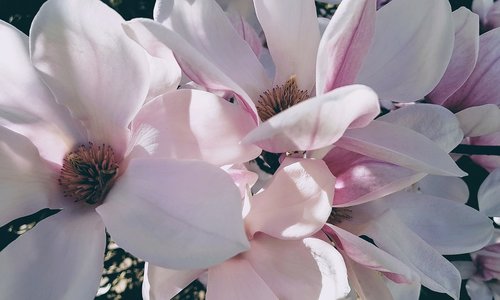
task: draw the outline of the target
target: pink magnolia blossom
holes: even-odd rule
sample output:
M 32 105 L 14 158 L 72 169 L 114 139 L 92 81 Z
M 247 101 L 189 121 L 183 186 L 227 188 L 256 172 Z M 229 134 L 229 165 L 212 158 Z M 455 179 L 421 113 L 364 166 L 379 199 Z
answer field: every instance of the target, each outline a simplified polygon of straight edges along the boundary
M 185 90 L 173 91 L 179 81 L 179 70 L 168 51 L 162 51 L 157 58 L 148 58 L 147 54 L 124 34 L 121 24 L 125 20 L 100 1 L 76 0 L 48 0 L 34 19 L 29 38 L 6 23 L 0 23 L 0 39 L 2 43 L 0 91 L 0 179 L 0 224 L 48 207 L 62 210 L 45 219 L 0 252 L 0 287 L 3 297 L 11 299 L 89 299 L 95 296 L 102 271 L 106 229 L 118 244 L 139 257 L 164 267 L 177 268 L 193 268 L 208 267 L 249 248 L 242 221 L 240 194 L 232 179 L 218 166 L 253 159 L 261 151 L 257 147 L 238 143 L 254 125 L 253 120 L 234 105 L 208 92 Z M 149 63 L 168 68 L 159 70 Z M 154 97 L 166 90 L 170 92 Z
M 228 170 L 239 187 L 245 202 L 243 210 L 246 231 L 250 242 L 250 249 L 218 265 L 208 269 L 207 290 L 206 299 L 339 299 L 345 296 L 349 291 L 344 263 L 339 253 L 326 242 L 312 236 L 316 232 L 325 224 L 330 212 L 334 180 L 321 160 L 285 158 L 281 166 L 263 189 L 251 197 L 249 188 L 258 180 L 254 173 L 239 169 Z M 162 268 L 147 263 L 143 288 L 143 298 L 148 299 L 169 299 L 206 270 L 176 271 Z

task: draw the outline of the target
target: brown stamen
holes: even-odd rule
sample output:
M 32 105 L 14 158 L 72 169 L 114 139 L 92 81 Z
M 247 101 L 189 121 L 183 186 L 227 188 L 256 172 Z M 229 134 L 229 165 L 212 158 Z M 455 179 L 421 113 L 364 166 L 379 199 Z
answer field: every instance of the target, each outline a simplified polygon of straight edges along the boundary
M 88 146 L 82 145 L 75 150 L 67 154 L 64 158 L 59 180 L 60 185 L 64 196 L 73 198 L 76 202 L 80 201 L 84 201 L 89 204 L 102 203 L 117 177 L 119 164 L 114 155 L 113 149 L 109 146 L 102 144 L 102 146 L 96 146 L 90 142 Z
M 282 111 L 283 111 L 309 98 L 309 92 L 304 90 L 300 90 L 297 84 L 295 76 L 292 76 L 284 85 L 278 86 L 266 91 L 261 95 L 257 105 L 257 110 L 260 117 L 263 122 Z

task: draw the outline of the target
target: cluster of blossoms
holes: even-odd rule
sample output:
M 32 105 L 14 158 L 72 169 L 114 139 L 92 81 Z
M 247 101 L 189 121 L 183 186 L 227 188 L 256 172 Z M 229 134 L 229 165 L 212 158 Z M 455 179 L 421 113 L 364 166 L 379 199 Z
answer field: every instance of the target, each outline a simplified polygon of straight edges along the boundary
M 480 17 L 464 7 L 452 12 L 448 0 L 342 0 L 331 19 L 317 18 L 314 0 L 276 1 L 157 0 L 153 19 L 125 20 L 98 0 L 48 0 L 36 15 L 28 38 L 6 22 L 0 22 L 1 55 L 0 60 L 0 225 L 47 208 L 60 210 L 15 240 L 0 252 L 0 299 L 93 299 L 102 273 L 106 231 L 118 245 L 146 262 L 143 299 L 170 299 L 195 279 L 202 277 L 207 287 L 206 299 L 418 299 L 422 287 L 459 299 L 462 280 L 468 279 L 466 288 L 472 299 L 500 299 L 500 235 L 491 218 L 500 217 L 500 157 L 475 153 L 470 158 L 490 172 L 478 192 L 479 211 L 465 204 L 470 194 L 455 160 L 461 155 L 449 153 L 458 147 L 500 146 L 500 60 L 500 29 L 495 29 L 494 12 L 485 0 L 475 4 L 487 32 L 480 35 Z M 470 260 L 449 262 L 443 255 L 470 254 Z

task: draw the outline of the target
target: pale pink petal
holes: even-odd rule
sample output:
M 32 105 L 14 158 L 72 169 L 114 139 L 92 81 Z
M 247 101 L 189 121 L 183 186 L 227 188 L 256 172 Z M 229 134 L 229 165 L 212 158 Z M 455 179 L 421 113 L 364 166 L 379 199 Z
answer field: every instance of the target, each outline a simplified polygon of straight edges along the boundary
M 297 241 L 285 241 L 262 235 L 257 236 L 251 243 L 251 250 L 241 256 L 249 261 L 259 275 L 279 299 L 338 299 L 347 295 L 350 289 L 347 280 L 346 268 L 341 255 L 332 245 L 317 238 L 308 238 Z
M 254 3 L 257 16 L 266 36 L 267 44 L 276 67 L 276 72 L 274 80 L 274 84 L 280 85 L 286 82 L 291 76 L 296 75 L 298 85 L 301 90 L 312 91 L 315 83 L 315 64 L 320 38 L 320 34 L 316 14 L 316 9 L 313 1 L 293 0 L 286 1 L 286 9 L 283 9 L 283 2 L 275 0 L 255 0 Z
M 124 20 L 114 11 L 100 1 L 74 0 L 57 0 L 46 2 L 35 17 L 30 35 L 30 46 L 32 61 L 46 83 L 54 94 L 58 102 L 68 107 L 74 117 L 83 123 L 89 132 L 89 139 L 94 142 L 112 144 L 116 154 L 124 154 L 128 131 L 127 127 L 135 114 L 145 101 L 149 86 L 149 76 L 148 63 L 144 51 L 124 34 L 121 24 Z M 79 142 L 86 143 L 87 139 Z
M 129 36 L 140 44 L 149 45 L 154 41 L 154 46 L 148 46 L 146 50 L 156 47 L 169 47 L 174 53 L 184 73 L 193 81 L 210 91 L 219 93 L 221 92 L 230 96 L 234 93 L 238 95 L 237 99 L 246 110 L 254 114 L 254 119 L 258 119 L 254 101 L 264 91 L 270 86 L 270 81 L 264 71 L 264 78 L 258 79 L 252 76 L 251 72 L 236 72 L 236 67 L 225 61 L 228 56 L 214 51 L 213 55 L 222 57 L 219 62 L 207 52 L 202 49 L 199 49 L 183 36 L 178 33 L 167 28 L 157 22 L 147 19 L 135 19 L 124 24 L 125 31 Z M 249 64 L 261 64 L 249 48 L 248 53 L 253 56 L 256 62 L 249 62 Z M 251 66 L 240 66 L 243 70 L 248 70 Z M 231 52 L 231 44 L 224 48 Z M 238 63 L 245 64 L 243 59 Z M 238 78 L 240 77 L 251 77 L 249 78 Z M 235 76 L 231 73 L 237 73 Z M 237 32 L 233 33 L 237 36 Z M 150 54 L 155 55 L 151 51 Z
M 60 162 L 67 149 L 72 147 L 76 140 L 86 137 L 86 132 L 70 115 L 66 108 L 56 103 L 51 93 L 38 76 L 30 61 L 28 42 L 28 37 L 7 23 L 0 21 L 0 40 L 2 40 L 2 54 L 0 58 L 0 68 L 2 72 L 0 79 L 0 124 L 5 126 L 28 137 L 37 147 L 44 158 L 56 162 Z
M 500 131 L 500 107 L 494 104 L 487 104 L 483 105 L 470 107 L 456 113 L 458 119 L 463 132 L 465 137 L 473 137 L 485 135 Z
M 206 163 L 197 161 L 180 161 L 161 159 L 135 159 L 130 162 L 126 171 L 115 184 L 103 204 L 96 209 L 102 217 L 111 236 L 120 246 L 138 257 L 165 268 L 204 268 L 222 261 L 248 248 L 248 242 L 244 232 L 241 214 L 242 206 L 240 194 L 230 177 L 222 170 Z
M 461 279 L 458 270 L 447 260 L 433 248 L 423 241 L 419 236 L 405 226 L 394 212 L 389 211 L 366 225 L 364 234 L 373 239 L 377 246 L 400 260 L 415 271 L 420 277 L 423 285 L 432 290 L 442 293 L 446 293 L 454 299 L 458 299 L 459 295 Z
M 459 254 L 472 252 L 478 250 L 487 244 L 491 239 L 493 232 L 493 228 L 491 220 L 476 210 L 460 203 L 446 199 L 418 193 L 401 192 L 388 196 L 382 200 L 385 206 L 395 211 L 402 222 L 431 246 L 442 254 Z
M 467 292 L 471 299 L 472 300 L 489 300 L 493 298 L 493 296 L 492 292 L 488 287 L 486 283 L 477 279 L 472 278 L 468 280 L 466 284 L 466 288 Z
M 422 172 L 439 175 L 450 176 L 462 176 L 466 175 L 455 163 L 448 154 L 425 136 L 405 127 L 388 123 L 387 122 L 374 120 L 367 126 L 363 128 L 353 129 L 347 130 L 341 138 L 336 142 L 336 146 L 362 154 L 371 157 Z
M 368 0 L 346 0 L 339 6 L 328 25 L 322 36 L 319 46 L 316 64 L 316 94 L 319 95 L 332 90 L 338 87 L 354 83 L 362 64 L 371 44 L 375 26 L 375 19 L 376 5 L 374 1 Z
M 264 69 L 250 47 L 245 40 L 241 38 L 225 14 L 214 0 L 174 1 L 161 0 L 155 3 L 155 20 L 161 23 L 167 28 L 174 31 L 215 66 L 228 77 L 235 82 L 253 99 L 269 87 L 270 82 Z M 188 55 L 171 47 L 177 58 L 181 60 L 181 66 L 191 79 L 204 86 L 212 89 L 212 84 L 217 85 L 224 84 L 215 78 L 211 79 L 203 76 L 206 71 L 205 64 L 199 65 Z M 191 67 L 184 69 L 184 63 Z M 202 76 L 204 81 L 198 81 Z
M 0 126 L 0 190 L 3 192 L 0 200 L 0 226 L 17 218 L 34 213 L 39 210 L 48 207 L 55 190 L 58 188 L 55 174 L 49 168 L 48 164 L 41 159 L 37 150 L 31 142 L 25 137 Z
M 436 85 L 442 77 L 450 60 L 453 48 L 454 32 L 449 1 L 444 0 L 399 0 L 390 2 L 377 11 L 375 26 L 374 42 L 367 56 L 356 82 L 368 85 L 374 89 L 381 99 L 406 102 L 419 100 L 429 93 Z
M 103 264 L 106 241 L 105 228 L 99 216 L 92 208 L 88 207 L 76 210 L 64 210 L 43 220 L 0 252 L 0 288 L 5 299 L 93 299 L 97 292 L 103 268 Z
M 468 279 L 474 275 L 474 274 L 477 270 L 472 261 L 452 261 L 453 264 L 459 271 L 462 279 Z
M 391 112 L 376 120 L 388 122 L 392 124 L 406 127 L 423 135 L 434 142 L 444 150 L 448 152 L 455 148 L 462 141 L 464 136 L 461 130 L 460 124 L 455 115 L 448 110 L 439 105 L 427 104 L 415 104 L 406 106 Z
M 477 163 L 490 172 L 500 167 L 500 156 L 492 155 L 472 155 L 471 158 Z M 470 138 L 470 145 L 481 145 L 500 146 L 500 131 L 486 135 L 475 137 Z
M 488 216 L 493 217 L 500 217 L 500 203 L 499 199 L 500 191 L 500 167 L 491 172 L 481 185 L 478 192 L 478 203 L 480 211 Z
M 473 0 L 472 3 L 472 11 L 477 14 L 478 14 L 481 20 L 485 20 L 487 14 L 489 10 L 492 6 L 494 2 L 494 0 Z
M 418 281 L 418 276 L 409 268 L 403 263 L 389 254 L 378 248 L 374 245 L 351 233 L 339 227 L 327 223 L 327 234 L 332 238 L 336 248 L 355 262 L 365 268 L 381 272 L 389 279 L 398 283 L 409 283 L 414 281 Z
M 472 72 L 476 63 L 479 49 L 479 19 L 477 15 L 473 13 L 465 7 L 461 7 L 452 13 L 455 35 L 454 47 L 451 59 L 445 73 L 437 85 L 427 97 L 433 103 L 442 105 L 467 79 Z
M 486 24 L 485 24 L 487 29 L 492 29 L 500 27 L 500 4 L 495 1 L 491 8 L 490 8 L 486 17 Z
M 336 89 L 323 95 L 306 100 L 272 117 L 248 134 L 243 141 L 247 143 L 255 143 L 263 149 L 270 152 L 279 153 L 298 150 L 311 150 L 320 148 L 330 145 L 339 139 L 347 128 L 364 127 L 379 113 L 378 99 L 376 94 L 369 88 L 359 85 L 352 85 Z
M 247 133 L 251 131 L 256 126 L 251 115 L 236 104 L 231 103 L 211 93 L 195 90 L 177 90 L 163 95 L 145 105 L 140 111 L 132 124 L 132 133 L 140 139 L 141 132 L 155 132 L 154 137 L 142 142 L 140 146 L 146 149 L 156 147 L 149 155 L 156 157 L 183 159 L 200 159 L 218 165 L 247 162 L 257 157 L 262 150 L 256 146 L 240 143 Z
M 493 78 L 499 78 L 500 74 L 500 52 L 496 50 L 500 47 L 500 29 L 495 29 L 482 34 L 479 39 L 479 52 L 476 67 L 468 79 L 448 100 L 444 105 L 458 111 L 471 106 L 475 106 L 487 104 L 491 104 L 500 105 L 500 99 L 498 96 L 500 93 L 500 87 L 495 80 L 490 80 Z
M 464 204 L 468 201 L 469 194 L 469 190 L 466 183 L 462 179 L 455 177 L 449 177 L 432 175 L 428 175 L 417 183 L 418 189 L 421 193 L 451 200 L 455 201 L 459 203 Z
M 335 178 L 330 173 L 323 160 L 303 159 L 297 160 L 285 159 L 281 167 L 273 176 L 268 186 L 261 192 L 253 196 L 250 201 L 251 208 L 249 213 L 245 219 L 245 223 L 251 235 L 260 231 L 277 238 L 286 239 L 298 239 L 312 235 L 322 227 L 330 215 L 333 195 Z
M 147 100 L 151 100 L 160 95 L 170 91 L 176 90 L 180 83 L 182 72 L 174 57 L 172 52 L 164 46 L 163 53 L 156 56 L 147 55 L 150 69 L 150 85 L 147 97 Z
M 150 300 L 171 299 L 178 293 L 198 277 L 204 270 L 172 270 L 159 267 L 146 262 L 144 269 L 144 279 L 142 287 L 142 296 L 144 300 Z
M 243 40 L 245 40 L 252 50 L 258 59 L 259 58 L 263 48 L 261 39 L 260 39 L 258 34 L 254 28 L 246 21 L 242 15 L 233 10 L 226 12 L 229 19 L 236 30 Z
M 273 292 L 263 279 L 259 275 L 251 264 L 247 260 L 240 257 L 236 257 L 226 261 L 223 263 L 209 269 L 208 274 L 208 278 L 206 300 L 230 300 L 235 299 L 248 300 L 261 299 L 278 300 L 279 298 Z
M 383 276 L 380 276 L 380 272 L 374 270 L 368 269 L 364 266 L 344 257 L 348 272 L 349 283 L 355 291 L 355 295 L 351 298 L 346 299 L 384 299 L 391 300 L 393 299 L 387 286 Z

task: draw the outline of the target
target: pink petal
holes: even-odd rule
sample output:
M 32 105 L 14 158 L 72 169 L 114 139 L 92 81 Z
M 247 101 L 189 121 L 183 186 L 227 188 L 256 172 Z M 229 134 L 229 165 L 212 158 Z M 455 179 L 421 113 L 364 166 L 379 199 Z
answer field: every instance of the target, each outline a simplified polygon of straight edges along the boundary
M 453 49 L 454 31 L 449 2 L 444 0 L 423 0 L 419 1 L 407 0 L 399 0 L 390 2 L 377 11 L 375 26 L 374 42 L 367 56 L 357 79 L 358 83 L 366 84 L 374 89 L 381 99 L 397 101 L 410 102 L 421 99 L 433 89 L 442 77 L 449 63 Z
M 468 201 L 469 195 L 469 190 L 466 183 L 461 178 L 440 176 L 432 175 L 428 175 L 417 183 L 418 189 L 421 193 L 446 199 L 455 201 L 459 203 L 464 204 Z
M 486 16 L 489 10 L 492 6 L 494 2 L 493 1 L 495 0 L 473 0 L 472 3 L 472 11 L 477 14 L 478 14 L 481 20 L 485 20 L 486 18 Z
M 394 299 L 391 294 L 387 286 L 387 282 L 382 275 L 381 277 L 379 272 L 374 270 L 368 269 L 361 265 L 353 261 L 348 258 L 344 258 L 346 262 L 348 273 L 349 282 L 351 286 L 355 291 L 355 295 L 360 299 Z M 358 299 L 356 298 L 346 298 L 349 299 Z
M 354 83 L 360 69 L 371 44 L 375 26 L 375 16 L 376 6 L 374 1 L 365 0 L 361 1 L 357 0 L 351 1 L 346 0 L 339 6 L 328 25 L 320 41 L 316 66 L 316 94 L 319 95 L 332 90 L 338 87 Z
M 311 150 L 320 148 L 330 145 L 339 139 L 347 128 L 362 127 L 368 124 L 379 112 L 378 99 L 371 89 L 360 85 L 352 85 L 339 88 L 320 96 L 306 100 L 272 117 L 248 134 L 242 142 L 247 143 L 255 143 L 263 149 L 270 152 L 279 153 L 298 150 Z
M 0 226 L 8 222 L 23 216 L 31 214 L 43 208 L 49 207 L 54 194 L 54 190 L 58 189 L 56 176 L 49 168 L 47 164 L 41 159 L 37 150 L 31 142 L 25 137 L 0 126 L 0 188 L 2 195 L 0 202 Z
M 91 208 L 75 210 L 64 210 L 43 220 L 0 252 L 0 288 L 5 299 L 93 299 L 97 292 L 103 268 L 103 258 L 106 242 L 104 225 L 98 215 Z
M 495 132 L 500 131 L 500 109 L 497 105 L 491 104 L 484 104 L 486 105 L 475 106 L 467 108 L 455 114 L 456 115 L 460 123 L 461 128 L 464 133 L 464 136 L 469 137 L 475 137 L 490 134 Z
M 208 279 L 206 299 L 226 300 L 237 299 L 245 300 L 262 299 L 277 300 L 279 299 L 273 292 L 263 279 L 259 276 L 252 265 L 246 260 L 240 257 L 236 257 L 209 269 L 208 274 Z
M 111 236 L 120 246 L 135 255 L 156 265 L 167 268 L 204 268 L 222 261 L 248 248 L 248 242 L 245 235 L 241 216 L 242 206 L 240 193 L 228 175 L 218 168 L 203 162 L 195 161 L 180 161 L 161 159 L 132 159 L 125 172 L 114 185 L 104 203 L 96 209 L 102 217 Z
M 243 254 L 243 258 L 247 259 L 259 275 L 279 299 L 338 299 L 346 296 L 350 289 L 348 284 L 345 265 L 341 256 L 332 245 L 317 238 L 308 238 L 297 241 L 285 241 L 269 237 L 263 234 L 256 237 L 251 243 L 251 250 Z
M 253 99 L 257 99 L 259 94 L 268 89 L 270 83 L 265 71 L 250 47 L 245 40 L 241 38 L 225 14 L 214 0 L 195 0 L 190 2 L 182 1 L 176 1 L 172 3 L 168 1 L 157 1 L 155 8 L 155 20 L 161 23 L 167 28 L 174 31 L 195 49 L 202 54 L 202 58 L 207 60 L 245 91 Z M 175 47 L 167 44 L 174 52 L 185 72 L 192 80 L 208 88 L 217 88 L 211 86 L 225 84 L 216 78 L 204 77 L 207 71 L 206 63 L 200 64 L 187 53 L 180 51 L 180 47 Z M 184 68 L 185 63 L 190 67 Z
M 492 299 L 493 297 L 492 291 L 491 291 L 486 283 L 478 279 L 472 278 L 467 281 L 466 285 L 466 289 L 468 294 L 471 298 L 472 299 L 476 300 L 487 299 Z
M 479 48 L 479 17 L 464 7 L 461 7 L 452 13 L 454 28 L 455 26 L 455 36 L 454 47 L 451 59 L 445 73 L 438 84 L 427 97 L 434 103 L 442 105 L 467 79 L 473 70 L 477 60 Z
M 170 91 L 176 90 L 180 83 L 182 75 L 180 67 L 177 63 L 173 54 L 168 48 L 164 47 L 161 51 L 162 53 L 155 56 L 147 55 L 150 69 L 150 85 L 147 97 L 147 100 L 151 100 L 160 95 Z
M 251 207 L 250 212 L 244 221 L 251 235 L 259 231 L 277 238 L 286 239 L 298 239 L 312 235 L 322 227 L 330 215 L 332 202 L 335 178 L 329 172 L 324 162 L 320 160 L 304 159 L 297 160 L 285 159 L 281 167 L 273 176 L 267 188 L 255 195 L 250 201 Z
M 478 203 L 480 211 L 486 215 L 492 217 L 500 217 L 500 201 L 498 201 L 498 196 L 500 193 L 500 167 L 491 172 L 481 185 L 478 192 Z
M 204 270 L 172 270 L 159 267 L 146 262 L 144 269 L 144 281 L 142 287 L 142 296 L 144 300 L 167 299 L 171 299 L 199 276 Z
M 67 150 L 71 148 L 76 139 L 80 139 L 86 135 L 85 130 L 77 122 L 73 120 L 66 108 L 57 104 L 49 90 L 41 81 L 31 63 L 29 55 L 28 37 L 7 23 L 0 21 L 0 40 L 4 41 L 2 47 L 2 54 L 0 58 L 0 68 L 2 72 L 0 79 L 0 117 L 4 126 L 28 137 L 37 147 L 45 159 L 59 163 Z
M 312 1 L 292 0 L 287 1 L 286 9 L 283 9 L 283 2 L 274 0 L 256 0 L 254 3 L 257 16 L 266 36 L 267 44 L 276 67 L 276 72 L 274 80 L 274 84 L 280 85 L 286 82 L 291 76 L 296 75 L 299 88 L 308 91 L 312 91 L 315 81 L 315 65 L 320 36 L 316 13 L 315 5 Z
M 403 126 L 423 135 L 437 144 L 439 147 L 448 152 L 455 148 L 462 141 L 464 136 L 461 130 L 460 124 L 455 115 L 445 108 L 439 105 L 427 104 L 415 104 L 406 106 L 391 112 L 376 120 L 383 121 L 396 125 Z
M 470 157 L 477 163 L 490 172 L 500 167 L 500 156 L 490 155 L 474 155 Z M 500 132 L 496 132 L 490 134 L 477 137 L 470 138 L 470 145 L 487 145 L 496 146 L 500 145 Z
M 417 275 L 403 263 L 374 245 L 351 233 L 339 227 L 328 224 L 326 226 L 327 233 L 333 240 L 337 249 L 364 268 L 366 268 L 382 272 L 387 278 L 398 283 L 408 283 L 419 280 Z
M 154 138 L 144 139 L 139 146 L 145 149 L 156 148 L 150 155 L 154 157 L 185 159 L 200 159 L 218 165 L 247 162 L 260 155 L 261 149 L 253 145 L 245 145 L 240 143 L 247 133 L 251 131 L 256 126 L 250 114 L 242 110 L 240 106 L 231 103 L 211 93 L 195 90 L 177 90 L 163 95 L 145 105 L 134 120 L 132 124 L 132 133 L 140 140 L 144 134 L 154 131 Z
M 490 79 L 500 77 L 500 54 L 497 50 L 500 45 L 500 30 L 492 30 L 481 35 L 479 39 L 479 50 L 478 59 L 474 70 L 466 82 L 450 97 L 446 103 L 446 107 L 451 107 L 453 110 L 458 111 L 471 106 L 475 106 L 487 104 L 491 104 L 500 105 L 500 98 L 497 97 L 500 92 L 500 87 L 495 80 Z
M 462 176 L 466 175 L 455 163 L 448 154 L 425 136 L 405 127 L 391 124 L 386 122 L 374 120 L 367 126 L 363 128 L 353 129 L 347 130 L 342 137 L 336 142 L 336 146 L 368 156 L 395 164 L 421 172 L 439 175 L 450 176 Z
M 488 29 L 493 29 L 499 27 L 500 27 L 500 4 L 495 1 L 489 10 L 486 16 L 486 22 L 485 27 Z
M 226 13 L 233 26 L 242 39 L 245 40 L 252 50 L 257 58 L 259 58 L 263 48 L 261 39 L 260 39 L 258 34 L 254 28 L 246 21 L 242 15 L 234 11 L 229 11 Z M 253 2 L 252 4 L 252 11 L 253 9 Z
M 75 1 L 55 0 L 44 4 L 34 19 L 30 39 L 32 61 L 45 82 L 54 94 L 58 102 L 68 107 L 74 117 L 83 123 L 89 132 L 89 140 L 98 143 L 102 142 L 113 145 L 115 152 L 124 155 L 126 142 L 128 125 L 145 100 L 149 85 L 149 75 L 148 64 L 144 52 L 124 34 L 121 25 L 124 20 L 114 11 L 99 1 L 73 0 Z M 86 143 L 87 139 L 79 142 Z

